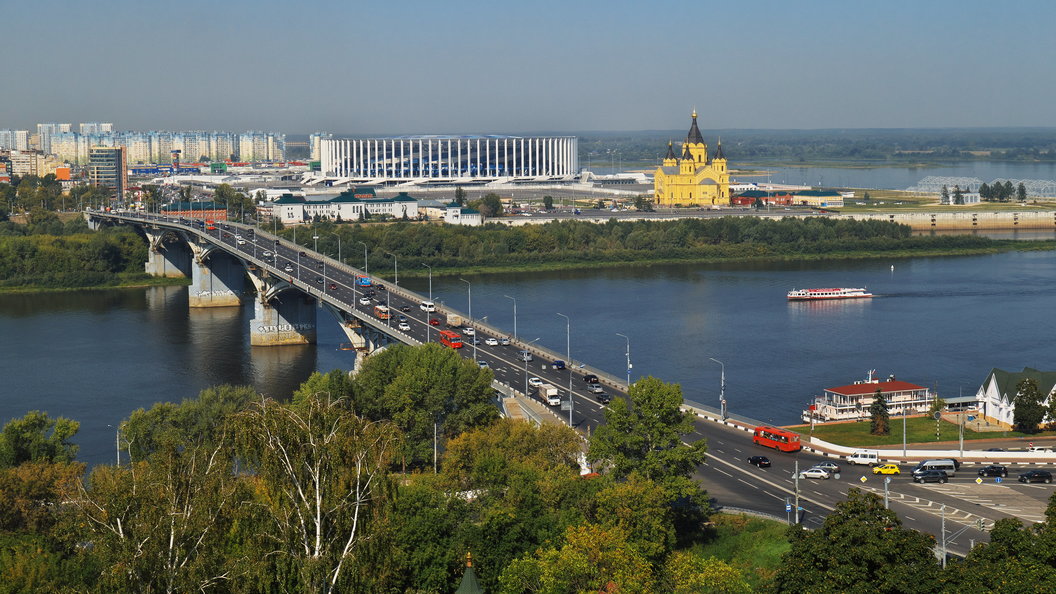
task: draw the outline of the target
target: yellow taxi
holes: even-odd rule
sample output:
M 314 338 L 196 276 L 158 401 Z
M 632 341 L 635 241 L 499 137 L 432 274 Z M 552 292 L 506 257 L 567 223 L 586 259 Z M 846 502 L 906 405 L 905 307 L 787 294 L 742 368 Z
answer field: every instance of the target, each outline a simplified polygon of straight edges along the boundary
M 898 466 L 894 464 L 884 464 L 873 467 L 872 471 L 874 475 L 878 474 L 889 475 L 900 475 L 900 470 Z

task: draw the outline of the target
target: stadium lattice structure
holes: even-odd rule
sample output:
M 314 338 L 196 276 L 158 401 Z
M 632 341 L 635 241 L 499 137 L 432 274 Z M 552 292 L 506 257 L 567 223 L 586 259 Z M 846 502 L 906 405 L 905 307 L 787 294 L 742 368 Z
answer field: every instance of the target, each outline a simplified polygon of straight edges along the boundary
M 929 194 L 939 194 L 944 185 L 950 192 L 956 186 L 963 190 L 976 192 L 985 181 L 974 177 L 928 176 L 921 179 L 916 185 L 908 187 L 906 191 Z M 1052 180 L 1024 179 L 1013 179 L 999 178 L 985 183 L 991 186 L 998 183 L 1003 184 L 1007 181 L 1018 188 L 1019 183 L 1023 184 L 1029 197 L 1056 197 L 1056 181 Z

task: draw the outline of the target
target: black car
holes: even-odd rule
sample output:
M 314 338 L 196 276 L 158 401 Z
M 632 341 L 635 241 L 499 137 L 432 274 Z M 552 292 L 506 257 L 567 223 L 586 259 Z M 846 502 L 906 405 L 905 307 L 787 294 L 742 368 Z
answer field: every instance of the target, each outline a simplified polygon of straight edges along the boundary
M 1002 452 L 1007 451 L 1003 448 L 998 447 L 994 447 L 992 448 L 988 448 L 983 451 L 994 452 Z
M 299 252 L 300 257 L 307 257 L 307 253 L 303 251 Z
M 1032 470 L 1019 475 L 1018 482 L 1028 483 L 1041 482 L 1048 483 L 1052 483 L 1052 475 L 1050 472 L 1043 470 Z
M 323 277 L 316 277 L 315 282 L 319 284 L 323 284 L 324 282 L 324 281 Z
M 594 374 L 585 374 L 583 377 L 584 382 L 588 384 L 594 384 L 599 383 L 598 377 Z
M 319 262 L 318 260 L 317 267 L 320 269 L 324 269 L 325 267 L 325 262 L 321 260 Z
M 942 483 L 948 482 L 948 477 L 945 471 L 941 470 L 929 470 L 913 474 L 913 481 L 917 483 L 933 482 Z
M 364 295 L 368 297 L 372 297 L 376 295 L 376 292 L 373 290 L 367 290 L 363 292 Z
M 748 463 L 756 466 L 760 468 L 767 467 L 771 467 L 771 462 L 768 457 L 759 455 L 755 456 L 752 456 L 747 459 Z
M 1007 477 L 1008 473 L 1005 466 L 995 464 L 991 464 L 979 470 L 977 474 L 981 477 Z
M 611 401 L 611 397 L 607 393 L 603 392 L 600 392 L 595 394 L 596 399 L 603 405 L 608 405 Z
M 410 312 L 412 308 L 410 306 L 406 305 L 402 306 L 398 309 L 402 312 Z

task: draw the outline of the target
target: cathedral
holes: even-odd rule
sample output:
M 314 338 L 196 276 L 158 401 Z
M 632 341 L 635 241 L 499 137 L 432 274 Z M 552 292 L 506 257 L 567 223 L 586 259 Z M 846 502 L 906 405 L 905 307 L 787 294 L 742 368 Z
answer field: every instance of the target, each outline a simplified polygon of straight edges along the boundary
M 728 205 L 730 200 L 727 161 L 723 153 L 720 140 L 713 156 L 709 158 L 707 145 L 704 141 L 697 125 L 697 114 L 695 109 L 692 114 L 692 122 L 685 141 L 682 145 L 680 158 L 676 156 L 672 143 L 668 143 L 668 151 L 662 166 L 658 167 L 654 175 L 654 203 L 659 206 L 699 206 Z

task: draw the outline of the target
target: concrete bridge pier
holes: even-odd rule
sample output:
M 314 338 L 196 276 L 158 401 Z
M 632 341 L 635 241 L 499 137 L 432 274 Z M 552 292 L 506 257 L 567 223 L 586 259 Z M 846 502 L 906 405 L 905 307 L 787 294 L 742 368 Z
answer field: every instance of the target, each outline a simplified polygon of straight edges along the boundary
M 194 256 L 192 263 L 192 282 L 189 288 L 189 308 L 240 306 L 245 292 L 246 266 L 241 260 L 223 251 L 211 246 L 200 246 L 194 243 L 189 243 Z
M 322 306 L 331 313 L 337 320 L 355 354 L 352 373 L 358 372 L 364 361 L 369 355 L 384 348 L 394 341 L 391 337 L 364 324 L 355 316 L 323 301 Z
M 186 243 L 172 232 L 148 229 L 144 228 L 144 233 L 149 244 L 148 259 L 145 265 L 145 272 L 150 276 L 173 278 L 185 278 L 191 276 L 191 266 L 192 254 Z
M 290 283 L 259 270 L 250 270 L 249 278 L 257 289 L 257 297 L 254 301 L 254 314 L 249 323 L 250 345 L 255 346 L 272 346 L 314 344 L 317 339 L 317 299 L 302 292 Z

